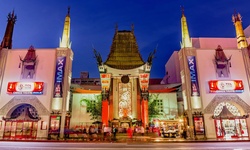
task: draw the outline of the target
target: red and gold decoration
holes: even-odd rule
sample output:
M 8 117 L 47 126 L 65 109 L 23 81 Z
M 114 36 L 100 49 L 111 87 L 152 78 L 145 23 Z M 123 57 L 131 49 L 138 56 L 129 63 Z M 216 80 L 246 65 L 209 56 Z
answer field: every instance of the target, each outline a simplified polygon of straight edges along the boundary
M 212 93 L 242 93 L 244 90 L 244 88 L 242 80 L 212 80 L 208 82 L 209 86 L 209 92 Z
M 44 84 L 44 82 L 9 82 L 7 88 L 7 92 L 8 94 L 23 95 L 39 95 L 43 94 Z
M 101 81 L 101 85 L 103 90 L 107 90 L 108 91 L 110 87 L 111 75 L 112 74 L 108 74 L 102 73 L 101 75 L 100 73 Z
M 139 81 L 141 90 L 147 90 L 148 89 L 149 81 L 149 73 L 143 73 L 139 74 Z

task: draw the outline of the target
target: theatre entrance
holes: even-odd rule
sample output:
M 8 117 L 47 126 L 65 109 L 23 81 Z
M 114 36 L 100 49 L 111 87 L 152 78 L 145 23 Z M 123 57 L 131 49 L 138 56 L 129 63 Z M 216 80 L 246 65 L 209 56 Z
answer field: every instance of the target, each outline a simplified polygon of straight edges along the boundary
M 232 138 L 237 138 L 248 137 L 249 133 L 248 135 L 247 121 L 248 115 L 241 115 L 239 110 L 236 106 L 231 103 L 227 102 L 223 102 L 218 105 L 217 106 L 215 109 L 213 119 L 214 117 L 214 121 L 216 132 L 216 137 L 219 138 L 227 138 L 225 139 Z
M 8 118 L 4 118 L 5 122 L 3 138 L 6 139 L 35 139 L 37 135 L 37 131 L 38 123 L 39 118 L 36 110 L 32 105 L 28 104 L 22 104 L 15 109 Z

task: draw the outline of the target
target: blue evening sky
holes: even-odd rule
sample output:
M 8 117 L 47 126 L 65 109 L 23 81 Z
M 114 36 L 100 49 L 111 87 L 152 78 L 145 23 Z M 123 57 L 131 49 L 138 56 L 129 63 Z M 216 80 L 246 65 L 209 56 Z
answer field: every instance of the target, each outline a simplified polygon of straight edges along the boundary
M 32 45 L 36 48 L 54 48 L 59 47 L 59 37 L 61 37 L 68 6 L 71 6 L 71 32 L 72 50 L 74 51 L 73 70 L 73 77 L 79 77 L 81 71 L 88 71 L 90 74 L 90 78 L 99 78 L 98 68 L 94 56 L 92 46 L 102 55 L 103 62 L 107 60 L 115 30 L 115 25 L 118 24 L 118 30 L 130 30 L 133 23 L 134 25 L 134 30 L 141 55 L 145 62 L 150 52 L 157 48 L 156 58 L 154 58 L 151 73 L 151 78 L 163 78 L 165 74 L 165 64 L 171 55 L 173 51 L 180 49 L 181 33 L 180 19 L 181 15 L 180 6 L 184 6 L 188 24 L 190 37 L 235 37 L 235 31 L 231 17 L 235 10 L 241 14 L 243 18 L 243 28 L 246 28 L 250 23 L 250 0 L 153 0 L 0 0 L 0 40 L 2 40 L 7 24 L 7 15 L 14 10 L 17 16 L 17 21 L 14 29 L 13 40 L 13 48 L 28 48 Z

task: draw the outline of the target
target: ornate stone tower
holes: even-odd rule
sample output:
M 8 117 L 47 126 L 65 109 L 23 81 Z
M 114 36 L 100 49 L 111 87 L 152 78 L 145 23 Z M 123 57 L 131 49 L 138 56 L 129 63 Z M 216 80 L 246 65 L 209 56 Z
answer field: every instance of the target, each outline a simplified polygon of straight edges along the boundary
M 152 62 L 155 51 L 151 53 L 147 61 L 148 62 L 144 62 L 140 54 L 134 33 L 134 28 L 132 24 L 132 30 L 123 30 L 119 31 L 117 26 L 115 32 L 113 39 L 110 52 L 106 61 L 102 62 L 101 56 L 98 52 L 94 50 L 97 61 L 101 79 L 103 100 L 102 103 L 102 121 L 104 125 L 111 125 L 110 123 L 124 127 L 131 126 L 133 121 L 139 122 L 144 126 L 148 124 L 148 84 Z
M 12 13 L 9 13 L 7 19 L 8 17 L 8 21 L 7 26 L 6 28 L 4 37 L 1 43 L 1 48 L 12 49 L 12 39 L 14 28 L 15 23 L 17 18 L 13 11 Z
M 73 51 L 72 51 L 71 47 L 70 36 L 70 8 L 68 8 L 68 12 L 65 18 L 63 33 L 60 42 L 59 48 L 57 48 L 56 53 L 56 63 L 55 70 L 54 89 L 53 93 L 54 92 L 52 101 L 51 110 L 52 110 L 51 117 L 56 117 L 60 118 L 60 138 L 63 138 L 64 134 L 64 129 L 68 129 L 69 127 L 69 119 L 70 121 L 69 114 L 69 109 L 70 87 L 72 72 Z
M 0 46 L 0 90 L 2 86 L 2 84 L 3 76 L 5 68 L 6 61 L 8 53 L 8 49 L 12 49 L 12 39 L 14 28 L 14 27 L 17 17 L 14 13 L 14 10 L 13 12 L 8 14 L 7 20 L 7 24 L 4 36 Z
M 185 126 L 190 125 L 192 128 L 193 124 L 193 115 L 195 111 L 201 112 L 202 110 L 202 106 L 199 87 L 198 75 L 196 67 L 196 50 L 193 46 L 188 32 L 188 28 L 186 19 L 183 8 L 182 9 L 181 25 L 182 31 L 182 36 L 181 49 L 178 54 L 179 54 L 180 68 L 180 74 L 182 82 L 182 90 L 184 106 Z

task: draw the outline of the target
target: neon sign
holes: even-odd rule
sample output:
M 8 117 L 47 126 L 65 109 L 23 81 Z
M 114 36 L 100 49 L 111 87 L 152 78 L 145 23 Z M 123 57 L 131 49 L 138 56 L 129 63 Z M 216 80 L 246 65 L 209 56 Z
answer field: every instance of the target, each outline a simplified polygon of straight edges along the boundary
M 66 59 L 66 57 L 62 56 L 64 57 L 58 57 L 56 63 L 55 81 L 54 86 L 54 92 L 53 97 L 56 98 L 62 98 L 63 90 L 62 91 L 63 84 L 64 74 Z
M 7 92 L 8 94 L 21 95 L 39 95 L 43 94 L 44 84 L 44 82 L 9 82 L 7 88 Z
M 187 56 L 189 70 L 190 70 L 191 87 L 191 96 L 200 96 L 199 86 L 198 81 L 197 72 L 196 65 L 196 61 L 195 56 Z
M 244 90 L 244 88 L 242 80 L 230 80 L 224 81 L 216 80 L 212 80 L 208 82 L 209 86 L 209 92 L 212 93 L 242 93 Z

